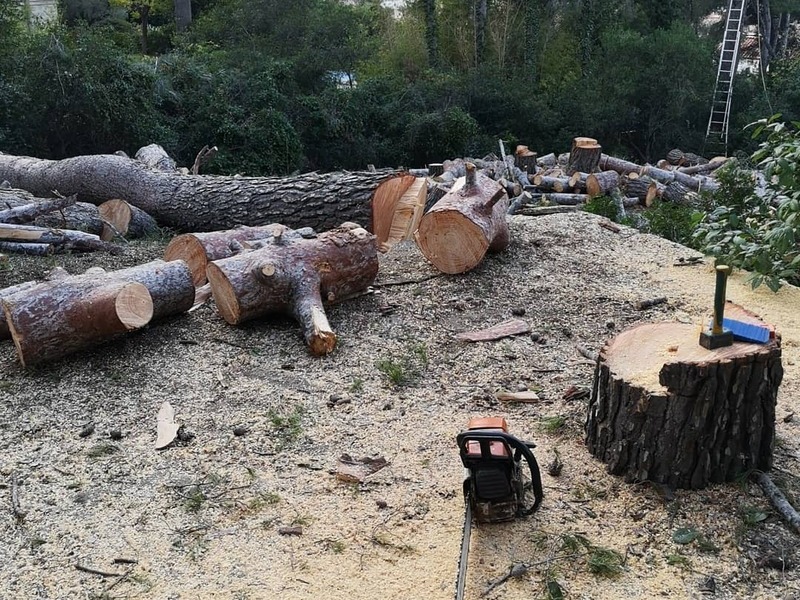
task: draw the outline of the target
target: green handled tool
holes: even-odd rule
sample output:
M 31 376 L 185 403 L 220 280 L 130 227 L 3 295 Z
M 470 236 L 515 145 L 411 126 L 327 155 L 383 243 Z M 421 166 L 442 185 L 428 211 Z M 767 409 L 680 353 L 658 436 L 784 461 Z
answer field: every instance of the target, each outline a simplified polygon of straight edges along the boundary
M 710 350 L 726 346 L 732 345 L 734 340 L 732 331 L 723 327 L 724 311 L 726 300 L 726 288 L 727 278 L 731 271 L 731 266 L 720 265 L 716 267 L 716 281 L 713 318 L 710 329 L 705 329 L 701 332 L 699 342 L 701 346 Z

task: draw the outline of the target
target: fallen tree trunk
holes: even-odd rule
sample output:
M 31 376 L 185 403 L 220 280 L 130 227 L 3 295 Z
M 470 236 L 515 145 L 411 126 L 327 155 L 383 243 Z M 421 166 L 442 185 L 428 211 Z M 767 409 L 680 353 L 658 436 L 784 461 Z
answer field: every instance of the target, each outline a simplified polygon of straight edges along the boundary
M 653 179 L 662 183 L 666 184 L 676 180 L 694 191 L 715 191 L 720 185 L 712 179 L 705 177 L 694 177 L 678 171 L 668 171 L 651 166 L 642 166 L 617 158 L 602 154 L 599 167 L 604 170 L 613 170 L 624 176 L 634 173 L 638 176 L 649 175 Z
M 729 157 L 717 157 L 708 162 L 709 163 L 695 165 L 690 167 L 681 167 L 677 170 L 687 175 L 701 174 L 711 172 L 724 165 L 727 161 Z
M 504 189 L 486 175 L 477 172 L 474 165 L 467 164 L 467 174 L 462 185 L 457 185 L 423 216 L 415 236 L 418 246 L 429 261 L 441 271 L 450 274 L 463 273 L 477 266 L 487 252 L 499 252 L 506 248 L 510 242 L 506 213 L 508 209 L 508 197 Z
M 0 251 L 17 254 L 33 256 L 47 256 L 55 253 L 55 249 L 51 244 L 39 243 L 9 242 L 5 241 L 0 241 Z
M 648 323 L 636 326 L 623 332 L 603 348 L 598 359 L 586 426 L 586 441 L 590 452 L 606 464 L 609 473 L 624 476 L 626 481 L 636 482 L 649 480 L 672 487 L 698 489 L 712 483 L 732 481 L 750 469 L 768 470 L 771 466 L 775 427 L 775 408 L 778 388 L 782 378 L 780 339 L 776 336 L 764 344 L 738 343 L 708 351 L 698 344 L 698 330 L 694 325 L 677 323 Z
M 154 233 L 158 230 L 158 224 L 151 216 L 142 210 L 122 200 L 112 199 L 100 205 L 98 211 L 103 223 L 103 228 L 99 238 L 105 241 L 109 241 L 118 236 L 128 239 L 138 239 Z
M 372 226 L 371 200 L 379 186 L 397 175 L 395 171 L 315 173 L 286 177 L 250 177 L 192 176 L 153 170 L 138 161 L 114 155 L 83 156 L 55 161 L 0 154 L 0 180 L 6 179 L 16 186 L 47 197 L 55 188 L 65 195 L 77 194 L 80 199 L 99 204 L 113 198 L 121 199 L 147 212 L 161 224 L 183 231 L 202 231 L 230 229 L 239 225 L 259 225 L 280 222 L 292 227 L 310 226 L 319 231 L 329 229 L 344 221 L 353 221 L 368 227 Z
M 587 194 L 552 193 L 544 193 L 540 194 L 534 193 L 531 195 L 533 200 L 539 200 L 542 204 L 575 205 L 584 204 L 592 198 Z
M 83 202 L 77 202 L 47 214 L 42 214 L 34 219 L 33 224 L 40 227 L 46 227 L 78 230 L 97 235 L 102 232 L 103 224 L 96 206 Z M 29 191 L 18 189 L 10 189 L 8 190 L 0 190 L 0 206 L 9 209 L 21 207 L 39 203 L 51 201 L 52 199 L 36 198 Z
M 360 294 L 373 282 L 378 270 L 376 238 L 354 223 L 346 223 L 341 226 L 311 239 L 288 235 L 289 230 L 280 231 L 270 240 L 262 240 L 262 248 L 207 264 L 207 272 L 215 302 L 222 317 L 230 324 L 238 324 L 270 313 L 289 312 L 301 323 L 307 344 L 314 355 L 326 355 L 335 348 L 336 336 L 329 324 L 323 308 L 323 301 L 330 303 L 342 301 Z
M 0 303 L 5 296 L 11 296 L 19 292 L 31 289 L 42 283 L 39 281 L 28 281 L 2 289 L 0 289 Z M 70 276 L 63 268 L 57 267 L 49 272 L 43 281 L 56 281 Z M 0 304 L 0 339 L 7 339 L 11 337 L 9 329 L 6 320 L 5 314 L 2 309 L 2 305 Z
M 146 287 L 142 284 L 123 281 L 111 281 L 105 276 L 86 275 L 47 283 L 3 297 L 1 301 L 8 327 L 22 365 L 26 367 L 46 361 L 54 360 L 144 326 L 152 317 L 152 302 Z

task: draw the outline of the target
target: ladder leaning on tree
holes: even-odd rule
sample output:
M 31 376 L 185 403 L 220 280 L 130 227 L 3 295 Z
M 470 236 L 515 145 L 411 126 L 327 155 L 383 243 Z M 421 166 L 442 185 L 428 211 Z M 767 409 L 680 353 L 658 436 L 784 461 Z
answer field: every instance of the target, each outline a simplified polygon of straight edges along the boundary
M 723 143 L 727 154 L 728 135 L 733 79 L 737 66 L 742 27 L 748 0 L 729 0 L 725 29 L 711 109 L 706 136 L 706 143 Z

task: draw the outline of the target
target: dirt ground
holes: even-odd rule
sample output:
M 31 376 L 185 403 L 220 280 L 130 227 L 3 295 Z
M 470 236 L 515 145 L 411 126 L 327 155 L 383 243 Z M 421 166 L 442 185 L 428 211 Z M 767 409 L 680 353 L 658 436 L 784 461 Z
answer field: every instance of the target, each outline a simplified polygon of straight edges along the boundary
M 487 599 L 545 598 L 562 596 L 575 599 L 665 598 L 800 598 L 797 540 L 754 486 L 744 481 L 697 491 L 672 491 L 646 483 L 631 486 L 608 474 L 582 444 L 587 398 L 562 398 L 569 387 L 590 388 L 594 365 L 575 350 L 578 343 L 595 350 L 616 333 L 639 321 L 677 320 L 699 324 L 710 308 L 714 280 L 710 265 L 672 266 L 694 251 L 624 227 L 619 234 L 599 226 L 600 217 L 583 214 L 512 218 L 512 246 L 464 276 L 437 276 L 414 246 L 404 244 L 383 258 L 375 292 L 329 309 L 330 322 L 340 337 L 337 351 L 322 360 L 308 355 L 295 322 L 283 318 L 231 328 L 216 315 L 213 303 L 95 350 L 43 367 L 22 371 L 10 340 L 0 343 L 0 593 L 3 599 L 65 598 L 218 599 L 452 599 L 463 519 L 462 475 L 454 437 L 472 415 L 505 415 L 516 436 L 536 442 L 547 496 L 539 512 L 527 519 L 473 530 L 467 588 L 473 600 L 516 562 L 530 565 L 528 572 L 489 591 Z M 729 283 L 729 296 L 776 325 L 783 338 L 784 381 L 779 396 L 774 479 L 800 501 L 800 392 L 800 289 L 751 291 L 739 273 Z M 93 265 L 123 267 L 161 256 L 165 239 L 133 244 L 123 256 L 81 255 L 41 259 L 11 257 L 10 268 L 0 271 L 0 287 L 40 276 L 57 264 L 76 274 Z M 496 324 L 521 311 L 535 333 L 489 343 L 463 344 L 452 339 L 455 333 Z M 340 482 L 333 472 L 343 454 L 385 457 L 390 464 L 359 484 Z M 176 446 L 155 451 L 156 413 L 169 400 L 188 435 Z M 499 404 L 495 392 L 535 390 L 542 400 L 534 404 Z M 676 544 L 672 534 L 690 526 L 700 535 L 689 544 Z M 668 303 L 638 312 L 635 301 L 665 295 Z M 564 465 L 559 477 L 546 472 L 557 451 Z M 10 498 L 15 487 L 24 519 L 15 518 Z M 302 535 L 281 535 L 286 526 L 302 527 Z M 614 550 L 597 566 L 595 550 Z

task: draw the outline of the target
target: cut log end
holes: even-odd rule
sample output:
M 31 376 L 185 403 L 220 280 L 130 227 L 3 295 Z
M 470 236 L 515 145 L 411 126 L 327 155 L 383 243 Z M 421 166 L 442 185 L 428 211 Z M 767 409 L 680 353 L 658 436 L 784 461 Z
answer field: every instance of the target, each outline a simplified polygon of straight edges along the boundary
M 132 218 L 132 213 L 130 205 L 126 202 L 117 199 L 108 201 L 97 207 L 101 218 L 104 222 L 102 231 L 100 235 L 101 239 L 105 241 L 111 241 L 118 234 L 124 236 L 127 232 L 129 224 Z
M 177 236 L 170 241 L 165 251 L 164 260 L 168 262 L 175 260 L 184 260 L 189 266 L 195 286 L 199 286 L 206 282 L 206 268 L 209 263 L 205 249 L 200 241 L 193 234 L 183 234 Z
M 219 266 L 212 262 L 207 264 L 206 274 L 213 290 L 214 301 L 218 311 L 225 321 L 235 326 L 241 322 L 241 307 L 236 295 L 236 291 L 223 270 L 219 268 Z
M 145 326 L 151 321 L 154 311 L 154 306 L 152 298 L 148 290 L 144 285 L 137 283 L 130 283 L 121 289 L 117 295 L 115 301 L 115 307 L 117 315 L 121 323 L 129 330 L 134 330 Z
M 316 356 L 323 356 L 331 353 L 335 348 L 337 340 L 336 335 L 332 330 L 326 315 L 322 309 L 314 306 L 311 310 L 311 317 L 309 323 L 305 323 L 306 329 L 306 339 L 311 353 Z
M 428 213 L 421 223 L 417 235 L 417 242 L 421 250 L 428 260 L 441 271 L 448 274 L 459 274 L 470 270 L 482 260 L 490 245 L 479 227 L 462 213 L 453 210 Z

